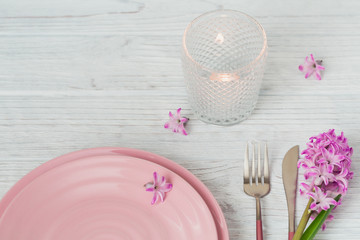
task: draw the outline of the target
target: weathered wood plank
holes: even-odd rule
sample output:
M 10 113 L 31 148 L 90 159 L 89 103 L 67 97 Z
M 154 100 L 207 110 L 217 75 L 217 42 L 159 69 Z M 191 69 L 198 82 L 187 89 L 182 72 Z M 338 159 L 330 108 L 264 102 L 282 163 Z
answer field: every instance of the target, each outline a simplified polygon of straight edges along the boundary
M 344 131 L 355 150 L 353 168 L 355 175 L 344 203 L 336 214 L 334 223 L 330 223 L 326 232 L 319 234 L 317 239 L 358 239 L 360 221 L 358 200 L 360 196 L 359 162 L 360 134 L 360 67 L 360 1 L 345 1 L 241 1 L 165 1 L 153 0 L 136 2 L 104 0 L 100 1 L 24 1 L 0 0 L 0 196 L 4 195 L 13 184 L 33 168 L 59 155 L 84 148 L 103 146 L 119 146 L 143 149 L 168 157 L 187 168 L 206 184 L 219 202 L 225 214 L 229 228 L 231 239 L 255 239 L 255 202 L 242 192 L 242 165 L 245 142 L 254 139 L 268 142 L 270 150 L 272 191 L 262 202 L 265 239 L 287 239 L 286 205 L 281 179 L 281 160 L 287 149 L 298 143 L 303 148 L 308 137 L 332 127 Z M 258 104 L 250 118 L 238 125 L 227 127 L 207 125 L 195 119 L 187 102 L 180 61 L 181 36 L 186 25 L 200 13 L 225 7 L 245 11 L 257 18 L 263 25 L 268 35 L 269 51 L 268 65 Z M 326 69 L 323 81 L 305 80 L 296 68 L 310 52 L 324 60 Z M 190 135 L 186 137 L 173 134 L 162 128 L 169 110 L 173 110 L 182 106 L 184 113 L 191 118 L 188 127 Z M 305 201 L 299 197 L 297 207 L 297 219 L 299 220 Z

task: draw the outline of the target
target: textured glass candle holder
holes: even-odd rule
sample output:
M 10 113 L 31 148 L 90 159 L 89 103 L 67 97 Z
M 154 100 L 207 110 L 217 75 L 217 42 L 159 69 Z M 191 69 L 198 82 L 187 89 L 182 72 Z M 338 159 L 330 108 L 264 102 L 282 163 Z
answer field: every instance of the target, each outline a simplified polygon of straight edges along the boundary
M 239 122 L 245 119 L 250 115 L 256 104 L 261 86 L 267 54 L 267 41 L 265 32 L 261 25 L 253 18 L 241 12 L 229 10 L 220 10 L 203 14 L 191 22 L 185 31 L 183 38 L 182 62 L 185 80 L 187 88 L 189 102 L 196 116 L 202 121 L 214 124 L 223 125 L 231 125 Z

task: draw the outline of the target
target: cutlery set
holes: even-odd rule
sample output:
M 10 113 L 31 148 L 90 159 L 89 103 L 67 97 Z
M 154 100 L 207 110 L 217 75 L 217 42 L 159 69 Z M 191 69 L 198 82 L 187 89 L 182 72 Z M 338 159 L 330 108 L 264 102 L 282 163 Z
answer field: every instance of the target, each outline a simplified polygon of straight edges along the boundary
M 266 143 L 263 152 L 263 161 L 261 161 L 261 143 L 256 144 L 252 143 L 252 155 L 249 159 L 249 144 L 246 145 L 243 170 L 244 168 L 243 181 L 244 192 L 248 195 L 254 197 L 256 200 L 256 240 L 263 240 L 262 222 L 261 215 L 261 208 L 260 199 L 266 196 L 270 191 L 270 181 L 268 151 Z M 288 208 L 288 219 L 289 223 L 288 232 L 288 239 L 290 240 L 293 238 L 295 231 L 295 207 L 296 197 L 297 179 L 298 171 L 297 164 L 299 157 L 299 146 L 294 146 L 286 153 L 282 163 L 282 176 Z M 249 161 L 251 158 L 251 169 L 249 166 Z

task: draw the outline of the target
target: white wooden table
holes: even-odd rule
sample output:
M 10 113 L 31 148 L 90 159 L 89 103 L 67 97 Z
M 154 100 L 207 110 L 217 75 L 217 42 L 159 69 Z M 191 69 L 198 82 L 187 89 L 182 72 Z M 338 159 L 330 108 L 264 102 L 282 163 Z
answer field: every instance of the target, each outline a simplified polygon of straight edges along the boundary
M 318 234 L 317 239 L 359 239 L 360 231 L 359 183 L 360 113 L 360 2 L 356 0 L 346 1 L 309 1 L 195 0 L 170 1 L 150 0 L 145 1 L 109 0 L 50 1 L 40 0 L 0 0 L 0 198 L 24 175 L 37 166 L 57 156 L 80 149 L 103 146 L 116 146 L 136 148 L 153 152 L 171 159 L 187 168 L 208 186 L 221 206 L 226 218 L 232 240 L 255 238 L 255 201 L 242 191 L 242 165 L 245 142 L 252 139 L 267 141 L 270 149 L 272 191 L 262 202 L 265 239 L 287 239 L 287 211 L 281 176 L 281 163 L 286 150 L 299 143 L 302 150 L 308 137 L 331 128 L 344 131 L 354 149 L 353 162 L 354 177 L 348 194 L 325 232 Z M 241 10 L 255 17 L 264 27 L 268 35 L 269 57 L 260 97 L 255 110 L 249 119 L 235 126 L 223 127 L 206 124 L 194 118 L 187 101 L 180 60 L 180 47 L 183 30 L 191 20 L 202 13 L 221 8 Z M 188 127 L 190 135 L 186 137 L 172 133 L 162 128 L 169 110 L 174 110 L 182 106 L 184 114 L 191 118 Z M 323 60 L 326 70 L 322 81 L 306 80 L 297 68 L 310 53 Z M 298 196 L 297 211 L 298 222 L 306 201 Z

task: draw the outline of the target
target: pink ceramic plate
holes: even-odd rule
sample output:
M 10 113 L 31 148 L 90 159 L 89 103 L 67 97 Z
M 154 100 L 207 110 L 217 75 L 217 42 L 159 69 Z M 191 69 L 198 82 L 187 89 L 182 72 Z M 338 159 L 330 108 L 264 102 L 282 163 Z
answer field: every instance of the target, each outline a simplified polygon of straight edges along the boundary
M 216 227 L 217 237 L 218 240 L 229 240 L 228 232 L 225 220 L 222 211 L 214 198 L 208 189 L 204 185 L 204 184 L 188 171 L 177 164 L 165 158 L 149 152 L 126 148 L 114 148 L 109 147 L 105 148 L 101 148 L 87 149 L 67 154 L 59 157 L 42 165 L 31 172 L 18 182 L 14 186 L 5 196 L 0 203 L 0 225 L 3 224 L 5 218 L 8 214 L 8 210 L 27 187 L 40 176 L 44 175 L 52 169 L 65 164 L 85 158 L 103 156 L 130 156 L 146 160 L 160 165 L 172 171 L 188 182 L 195 189 L 205 202 L 210 210 Z M 205 235 L 197 239 L 208 239 Z M 100 239 L 112 239 L 105 236 Z M 17 221 L 14 226 L 20 225 L 18 224 L 22 223 Z M 2 233 L 2 230 L 0 230 L 0 237 Z M 25 239 L 30 239 L 28 235 Z M 148 198 L 152 196 L 146 195 Z M 35 193 L 33 197 L 36 198 Z M 4 239 L 1 236 L 0 239 Z
M 216 227 L 210 211 L 202 198 L 190 184 L 175 173 L 155 163 L 141 159 L 127 156 L 106 155 L 80 158 L 75 161 L 67 162 L 50 169 L 38 176 L 26 185 L 7 206 L 0 219 L 0 239 L 23 240 L 120 240 L 130 239 L 137 240 L 182 240 L 197 239 L 217 240 Z M 151 206 L 152 193 L 145 191 L 144 184 L 152 180 L 154 170 L 174 185 L 173 190 L 166 195 L 165 202 Z

